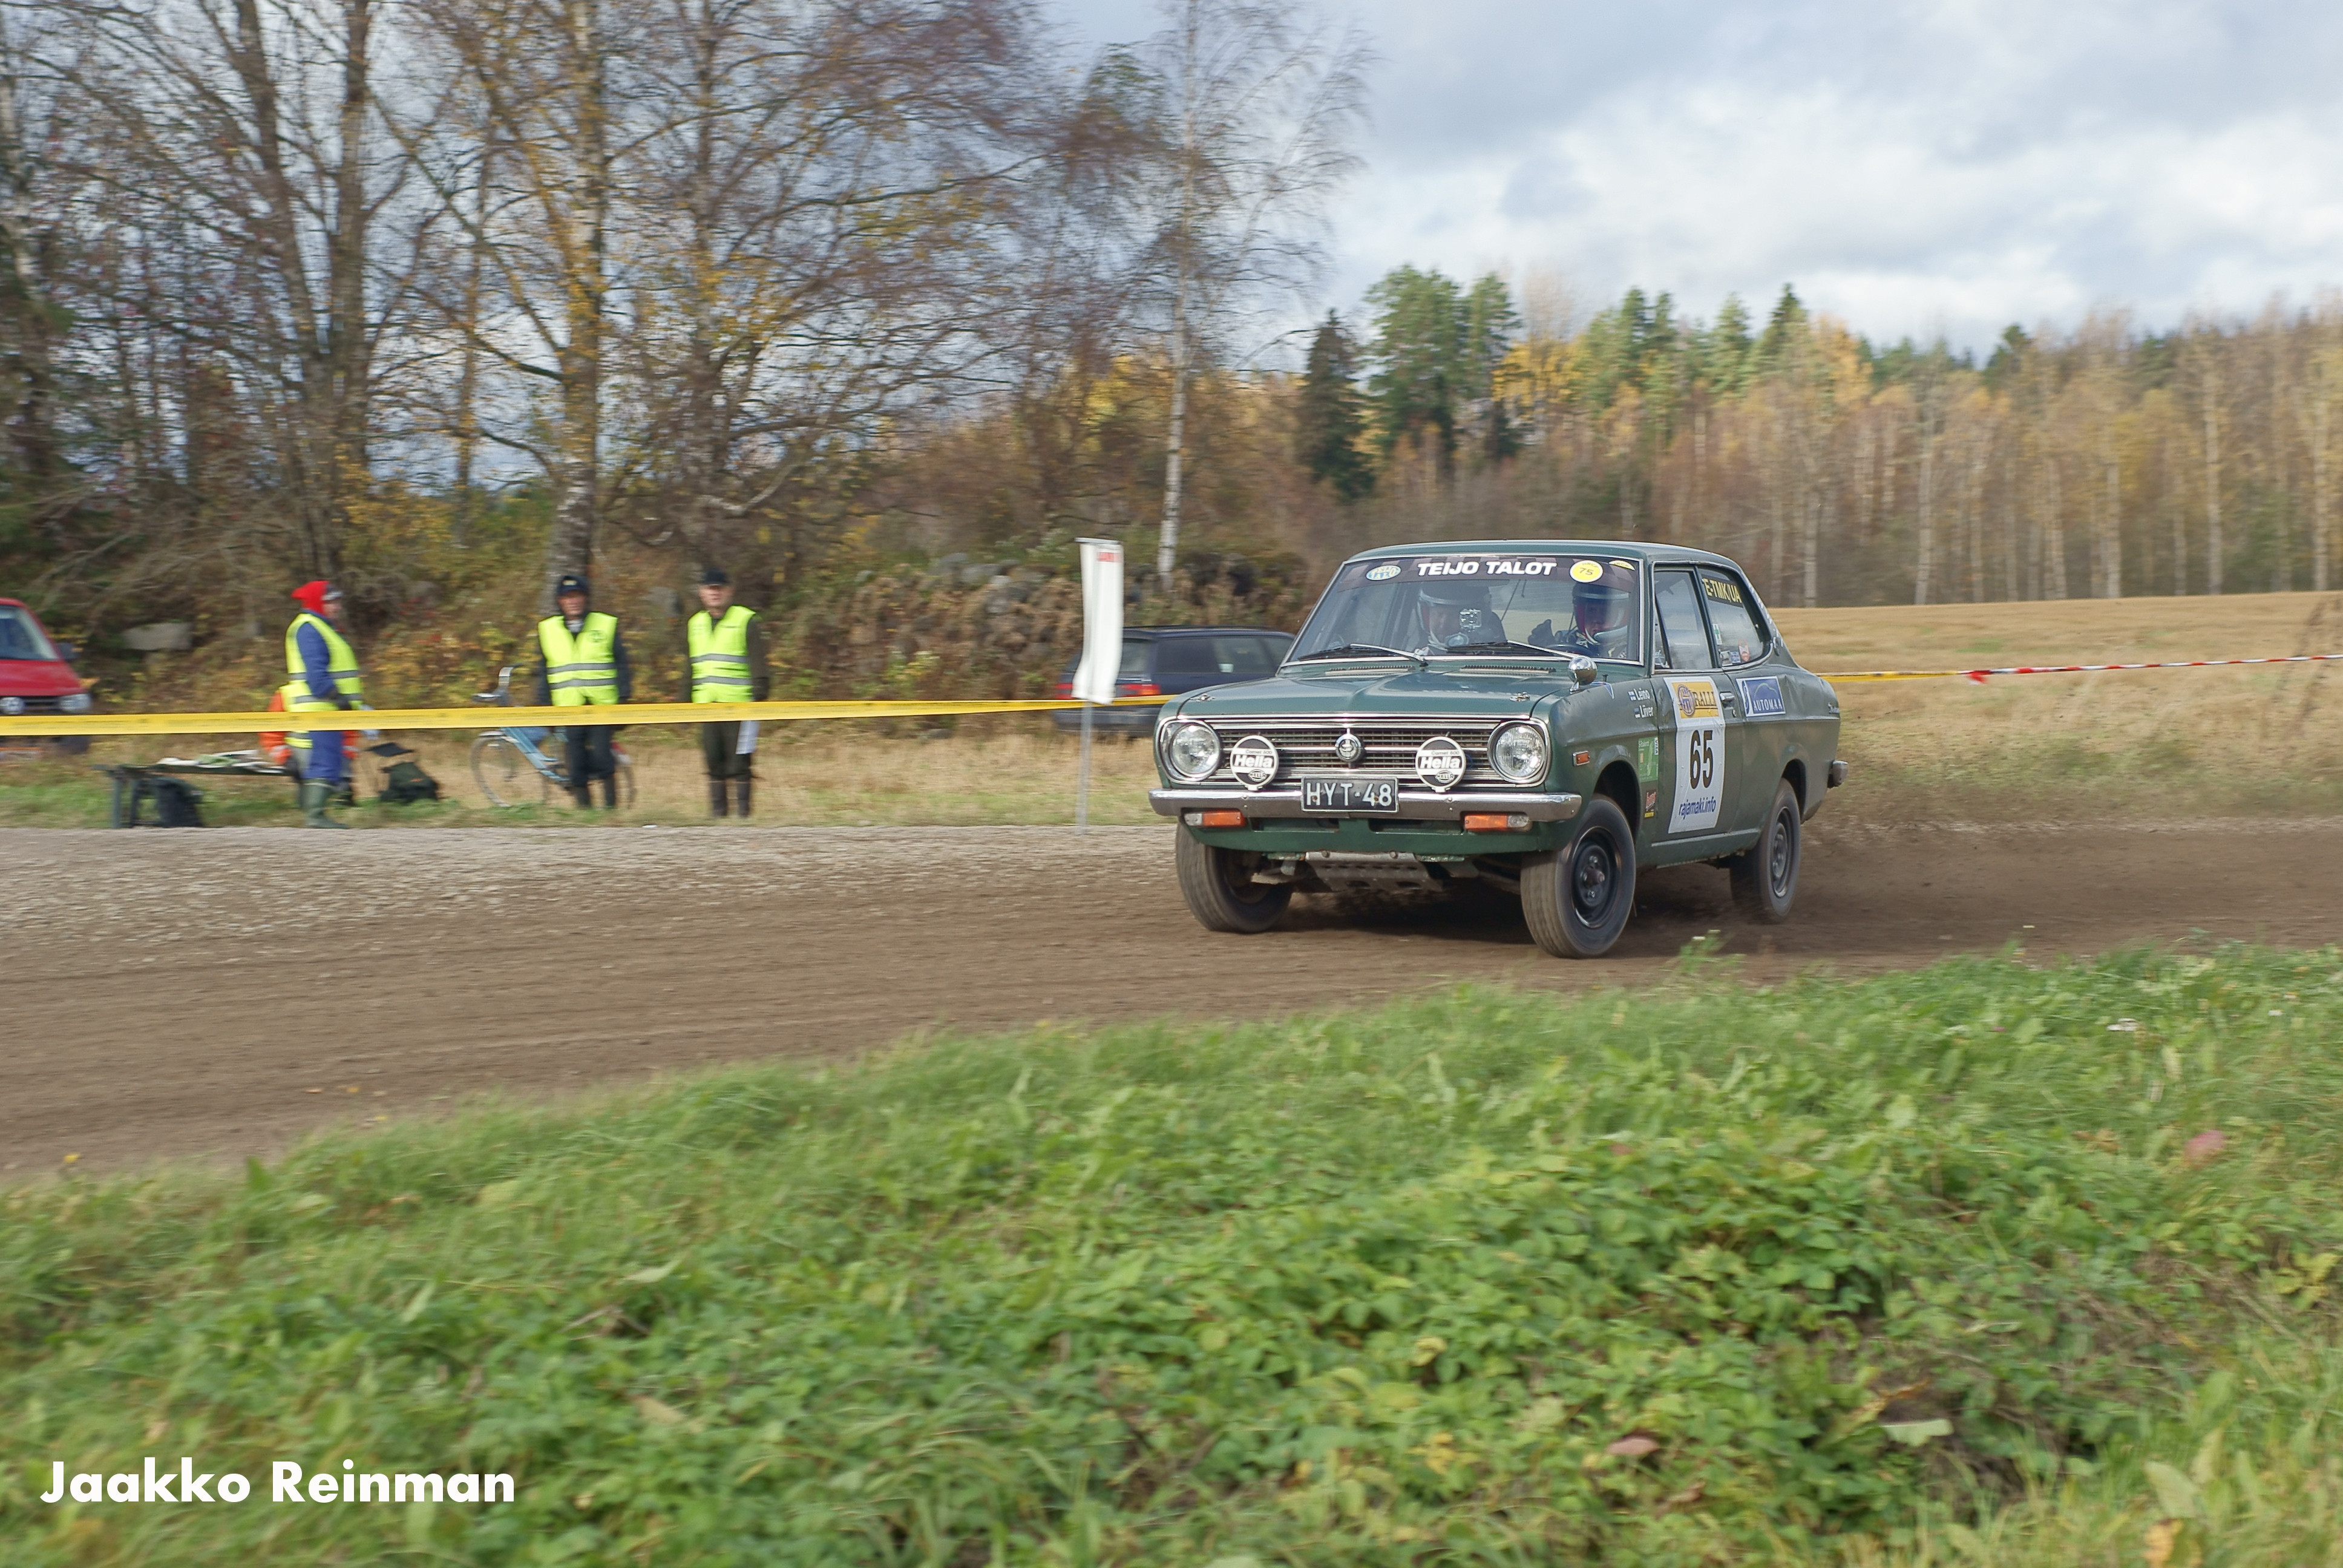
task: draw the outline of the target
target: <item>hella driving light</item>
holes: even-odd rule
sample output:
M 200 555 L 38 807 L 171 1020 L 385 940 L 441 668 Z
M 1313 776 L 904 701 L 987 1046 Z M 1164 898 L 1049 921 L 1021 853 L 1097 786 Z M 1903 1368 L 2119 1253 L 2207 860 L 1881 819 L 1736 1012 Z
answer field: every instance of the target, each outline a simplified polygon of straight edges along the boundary
M 1229 765 L 1236 779 L 1249 789 L 1258 789 L 1273 780 L 1278 766 L 1278 755 L 1272 744 L 1265 737 L 1251 736 L 1237 742 L 1230 750 Z
M 93 706 L 92 699 L 86 692 L 65 695 L 59 701 L 60 712 L 76 715 L 91 712 Z
M 1203 779 L 1212 772 L 1220 761 L 1221 749 L 1217 736 L 1209 726 L 1192 721 L 1183 721 L 1170 727 L 1164 739 L 1164 754 L 1169 769 L 1176 776 L 1189 781 Z
M 1545 738 L 1537 726 L 1521 721 L 1501 727 L 1493 736 L 1490 746 L 1491 765 L 1502 777 L 1519 785 L 1541 781 L 1546 773 L 1549 757 Z
M 0 698 L 0 714 L 10 716 L 18 716 L 24 713 L 26 706 L 23 699 L 14 697 Z
M 1416 752 L 1414 765 L 1418 776 L 1433 789 L 1446 791 L 1463 779 L 1468 759 L 1463 748 L 1452 739 L 1443 736 L 1426 740 Z

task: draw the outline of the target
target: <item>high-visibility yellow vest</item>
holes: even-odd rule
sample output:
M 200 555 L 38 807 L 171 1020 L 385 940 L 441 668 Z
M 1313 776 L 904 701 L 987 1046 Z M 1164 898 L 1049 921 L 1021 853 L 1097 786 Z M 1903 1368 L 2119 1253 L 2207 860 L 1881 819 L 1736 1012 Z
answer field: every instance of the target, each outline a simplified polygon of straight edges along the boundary
M 305 624 L 317 628 L 324 639 L 328 652 L 328 676 L 337 693 L 356 702 L 363 697 L 362 678 L 354 648 L 328 619 L 306 611 L 294 618 L 286 633 L 285 646 L 289 681 L 285 689 L 287 711 L 307 711 L 337 708 L 337 701 L 312 697 L 298 646 L 298 632 Z
M 584 616 L 579 631 L 573 637 L 561 616 L 549 617 L 538 624 L 539 644 L 545 655 L 552 705 L 559 707 L 617 703 L 619 699 L 615 648 L 618 624 L 614 616 L 597 612 Z
M 753 693 L 748 653 L 748 630 L 756 612 L 738 604 L 729 607 L 719 621 L 702 609 L 689 618 L 687 627 L 691 680 L 691 700 L 696 703 L 750 700 Z
M 289 624 L 284 639 L 289 680 L 280 690 L 287 712 L 328 710 L 339 708 L 337 702 L 314 697 L 299 651 L 298 632 L 304 624 L 316 627 L 322 636 L 327 648 L 328 672 L 335 691 L 357 703 L 363 697 L 363 684 L 357 657 L 351 645 L 329 620 L 305 610 Z M 287 743 L 298 750 L 307 751 L 311 741 L 307 731 L 287 731 Z

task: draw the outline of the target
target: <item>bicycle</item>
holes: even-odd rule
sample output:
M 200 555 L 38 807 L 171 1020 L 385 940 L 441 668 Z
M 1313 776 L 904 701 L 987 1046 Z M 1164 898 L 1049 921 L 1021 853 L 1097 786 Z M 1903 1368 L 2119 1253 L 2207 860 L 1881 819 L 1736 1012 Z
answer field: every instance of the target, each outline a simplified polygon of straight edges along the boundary
M 470 767 L 477 784 L 491 806 L 547 805 L 557 787 L 566 793 L 570 789 L 564 763 L 545 750 L 543 741 L 556 731 L 547 727 L 514 726 L 483 731 L 475 738 L 469 751 Z M 630 809 L 636 802 L 636 779 L 629 754 L 614 740 L 612 748 L 617 800 L 620 809 Z M 477 701 L 496 706 L 516 706 L 509 689 L 515 666 L 501 667 L 494 691 L 474 693 Z M 528 774 L 536 778 L 536 799 L 528 799 Z

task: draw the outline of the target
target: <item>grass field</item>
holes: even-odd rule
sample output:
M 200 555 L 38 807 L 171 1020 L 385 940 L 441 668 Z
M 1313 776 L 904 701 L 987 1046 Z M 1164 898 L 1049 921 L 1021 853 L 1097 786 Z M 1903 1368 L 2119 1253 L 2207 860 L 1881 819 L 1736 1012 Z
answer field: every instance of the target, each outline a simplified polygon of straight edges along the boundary
M 1842 684 L 1845 754 L 1856 770 L 1842 797 L 1847 816 L 1875 820 L 2157 818 L 2343 811 L 2343 663 L 2008 678 Z M 2343 651 L 2343 595 L 2288 595 L 1784 611 L 1777 616 L 1793 651 L 1806 668 L 1823 670 L 1920 669 L 2247 657 Z
M 994 729 L 931 740 L 882 734 L 870 723 L 807 724 L 766 743 L 758 754 L 757 821 L 769 825 L 860 826 L 1070 823 L 1074 819 L 1079 747 L 1033 719 L 1003 716 L 964 728 Z M 692 824 L 708 819 L 701 758 L 689 730 L 640 728 L 621 739 L 636 766 L 639 797 L 632 809 L 580 814 L 558 792 L 541 805 L 492 809 L 475 784 L 466 758 L 472 733 L 401 735 L 447 793 L 442 803 L 387 807 L 373 801 L 373 763 L 362 758 L 361 807 L 335 814 L 354 827 Z M 0 763 L 0 826 L 103 827 L 106 819 L 106 787 L 91 764 L 198 754 L 216 739 L 126 738 L 96 740 L 85 759 Z M 1155 781 L 1150 748 L 1141 742 L 1101 739 L 1094 746 L 1091 820 L 1111 825 L 1156 821 L 1144 795 Z M 287 779 L 199 779 L 207 823 L 294 826 L 301 820 Z
M 0 1542 L 25 1564 L 367 1562 L 975 1564 L 1626 1563 L 2336 1563 L 2343 1561 L 2343 953 L 2231 949 L 2207 957 L 2128 955 L 2046 970 L 1991 959 L 1871 980 L 1754 990 L 1695 959 L 1656 992 L 1557 999 L 1483 990 L 1250 1027 L 1169 1026 L 936 1042 L 843 1071 L 739 1069 L 594 1106 L 497 1112 L 315 1141 L 270 1169 L 8 1191 L 0 1263 Z M 262 1501 L 275 1459 L 321 1470 L 510 1473 L 511 1505 L 307 1506 Z M 179 1458 L 265 1479 L 255 1502 L 208 1507 L 37 1503 L 51 1471 L 120 1473 Z
M 2343 812 L 2343 666 L 2320 665 L 1845 685 L 1845 755 L 1855 766 L 1853 785 L 1833 800 L 1834 816 L 1853 819 L 2182 818 L 2204 812 L 2287 814 Z M 2292 595 L 1785 611 L 1778 616 L 1794 653 L 1811 669 L 1942 668 L 2343 651 L 2343 595 Z M 926 741 L 860 722 L 777 728 L 759 754 L 759 821 L 822 826 L 1071 822 L 1075 806 L 1076 745 L 1034 717 L 969 722 L 952 738 Z M 365 807 L 346 816 L 354 827 L 577 822 L 566 801 L 498 810 L 487 806 L 464 760 L 469 732 L 403 737 L 450 795 L 441 807 Z M 640 727 L 625 738 L 639 768 L 636 809 L 589 820 L 676 825 L 706 819 L 704 786 L 689 731 Z M 84 762 L 0 762 L 0 826 L 104 826 L 106 787 Z M 1154 776 L 1145 745 L 1101 740 L 1095 755 L 1092 819 L 1110 824 L 1153 821 L 1143 797 Z M 206 820 L 226 824 L 291 824 L 299 819 L 283 781 L 207 781 Z M 144 760 L 216 747 L 218 738 L 100 739 L 86 761 Z

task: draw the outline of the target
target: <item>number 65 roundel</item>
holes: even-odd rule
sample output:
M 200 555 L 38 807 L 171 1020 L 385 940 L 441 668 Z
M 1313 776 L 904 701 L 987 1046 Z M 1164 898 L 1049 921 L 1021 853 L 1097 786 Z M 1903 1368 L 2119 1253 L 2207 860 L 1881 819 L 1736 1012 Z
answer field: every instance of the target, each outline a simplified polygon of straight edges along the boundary
M 1697 678 L 1670 678 L 1666 683 L 1677 736 L 1674 789 L 1667 831 L 1673 834 L 1717 830 L 1720 821 L 1725 779 L 1724 721 L 1715 680 Z

